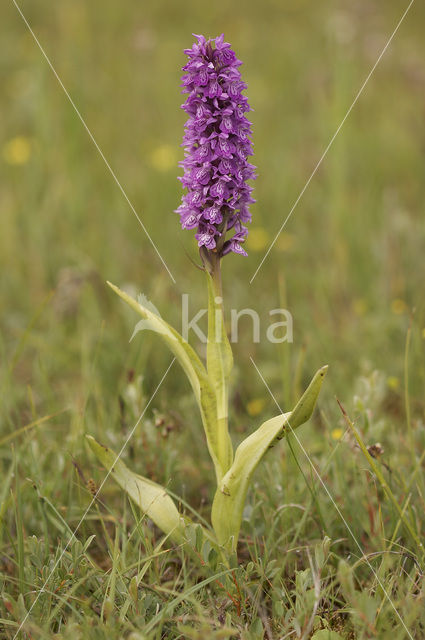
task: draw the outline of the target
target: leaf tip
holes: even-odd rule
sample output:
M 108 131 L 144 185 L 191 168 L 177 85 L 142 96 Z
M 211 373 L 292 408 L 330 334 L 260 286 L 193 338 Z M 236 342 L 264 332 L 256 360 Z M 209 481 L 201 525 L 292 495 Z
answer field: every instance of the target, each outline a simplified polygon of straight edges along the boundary
M 106 283 L 112 290 L 116 291 L 117 289 L 116 285 L 115 285 L 109 281 L 107 279 Z
M 103 450 L 106 454 L 109 450 L 106 446 L 98 442 L 90 435 L 86 435 L 86 438 L 89 445 L 93 452 L 97 455 L 99 451 L 99 450 Z
M 85 435 L 86 439 L 91 448 L 93 448 L 93 443 L 95 443 L 96 442 L 94 438 L 90 435 Z

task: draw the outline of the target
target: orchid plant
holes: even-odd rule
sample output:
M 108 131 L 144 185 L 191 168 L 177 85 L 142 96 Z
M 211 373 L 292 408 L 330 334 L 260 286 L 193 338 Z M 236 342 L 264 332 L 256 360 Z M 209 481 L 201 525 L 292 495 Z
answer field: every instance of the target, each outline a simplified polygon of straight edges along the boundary
M 141 299 L 136 300 L 109 282 L 110 287 L 142 317 L 144 326 L 151 328 L 170 349 L 186 374 L 198 405 L 209 451 L 214 467 L 217 486 L 211 512 L 212 531 L 202 527 L 203 535 L 222 557 L 227 558 L 236 553 L 246 496 L 253 473 L 271 446 L 309 419 L 315 406 L 327 367 L 320 368 L 293 410 L 269 419 L 238 445 L 234 453 L 228 425 L 229 381 L 233 363 L 232 351 L 225 330 L 220 266 L 222 258 L 231 252 L 246 256 L 243 244 L 248 232 L 245 223 L 250 221 L 249 205 L 253 202 L 249 180 L 255 178 L 254 166 L 247 161 L 252 153 L 251 124 L 245 115 L 250 109 L 247 98 L 242 93 L 246 87 L 239 70 L 241 63 L 222 35 L 212 40 L 199 36 L 191 49 L 185 50 L 189 60 L 183 68 L 183 92 L 189 94 L 182 108 L 189 114 L 184 137 L 185 157 L 181 164 L 185 173 L 180 179 L 186 191 L 177 210 L 183 228 L 195 230 L 208 289 L 208 334 L 206 367 L 186 340 Z M 187 541 L 187 532 L 192 523 L 188 517 L 181 514 L 165 488 L 129 470 L 114 452 L 88 436 L 88 441 L 96 456 L 135 503 L 174 543 L 183 544 Z

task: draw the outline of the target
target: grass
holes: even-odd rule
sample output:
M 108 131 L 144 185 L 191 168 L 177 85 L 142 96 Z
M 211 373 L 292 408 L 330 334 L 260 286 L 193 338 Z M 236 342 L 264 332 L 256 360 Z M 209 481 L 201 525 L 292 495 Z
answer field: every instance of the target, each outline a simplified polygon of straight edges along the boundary
M 0 75 L 2 87 L 0 284 L 1 312 L 0 553 L 0 637 L 12 639 L 25 618 L 19 637 L 27 639 L 292 638 L 422 638 L 425 633 L 424 581 L 425 310 L 423 288 L 424 223 L 423 5 L 415 3 L 254 281 L 248 283 L 406 7 L 400 3 L 264 2 L 228 3 L 134 3 L 22 0 L 21 8 L 177 281 L 172 282 L 11 1 L 2 5 Z M 205 306 L 203 279 L 188 259 L 198 260 L 191 233 L 180 231 L 175 210 L 181 195 L 176 177 L 184 115 L 180 110 L 179 70 L 193 31 L 215 36 L 223 30 L 243 61 L 253 111 L 257 180 L 248 258 L 226 258 L 224 281 L 226 307 L 257 309 L 266 328 L 269 310 L 286 303 L 294 318 L 294 343 L 281 346 L 252 342 L 249 320 L 241 322 L 240 341 L 235 345 L 231 421 L 235 443 L 277 411 L 252 363 L 252 357 L 284 410 L 288 410 L 313 371 L 326 362 L 330 367 L 316 416 L 297 434 L 312 463 L 294 439 L 274 447 L 258 473 L 245 510 L 238 566 L 230 573 L 193 533 L 196 561 L 170 546 L 109 480 L 89 508 L 104 475 L 84 444 L 86 432 L 119 451 L 170 362 L 169 356 L 146 331 L 127 344 L 136 319 L 106 288 L 106 279 L 145 292 L 168 321 L 180 328 L 180 293 L 189 293 L 191 311 Z M 209 511 L 213 474 L 191 392 L 174 364 L 122 456 L 131 468 L 168 486 L 201 518 Z M 67 542 L 88 509 L 74 539 Z

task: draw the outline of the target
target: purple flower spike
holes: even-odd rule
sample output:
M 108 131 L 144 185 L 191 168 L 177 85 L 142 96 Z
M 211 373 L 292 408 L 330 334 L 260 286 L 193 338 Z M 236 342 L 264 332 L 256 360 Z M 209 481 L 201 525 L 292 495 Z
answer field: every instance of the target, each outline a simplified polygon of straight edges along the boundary
M 182 92 L 189 94 L 182 108 L 190 115 L 185 126 L 183 142 L 185 157 L 181 164 L 184 170 L 184 176 L 179 178 L 187 192 L 182 196 L 182 203 L 176 211 L 180 216 L 182 227 L 197 230 L 196 237 L 198 246 L 217 253 L 220 257 L 232 252 L 242 255 L 247 255 L 242 245 L 248 233 L 247 228 L 242 224 L 250 221 L 249 205 L 255 201 L 251 196 L 252 188 L 246 181 L 255 178 L 254 166 L 246 160 L 252 153 L 251 124 L 244 114 L 250 110 L 247 98 L 241 93 L 247 86 L 242 80 L 238 67 L 242 64 L 222 35 L 207 41 L 203 35 L 196 35 L 197 40 L 190 49 L 184 50 L 189 60 L 183 68 Z M 234 233 L 229 239 L 225 238 L 227 232 L 233 228 Z

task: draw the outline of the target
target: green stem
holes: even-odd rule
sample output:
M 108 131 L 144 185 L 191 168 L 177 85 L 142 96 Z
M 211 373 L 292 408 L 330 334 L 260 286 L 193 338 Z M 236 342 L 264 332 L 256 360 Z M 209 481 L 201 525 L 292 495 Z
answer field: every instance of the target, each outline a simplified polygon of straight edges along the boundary
M 220 460 L 225 460 L 228 455 L 228 440 L 229 436 L 228 431 L 228 383 L 225 378 L 222 385 L 217 387 L 217 399 L 218 421 L 219 440 L 220 446 L 219 450 Z M 216 307 L 218 307 L 221 313 L 222 332 L 220 332 L 220 340 L 223 342 L 225 338 L 224 311 L 221 272 L 221 267 L 220 258 L 217 257 L 213 263 L 212 278 Z M 219 346 L 225 346 L 223 344 Z
M 210 273 L 213 280 L 214 285 L 214 289 L 216 296 L 222 298 L 222 288 L 221 269 L 221 265 L 220 258 L 214 254 L 211 260 L 211 269 Z M 221 306 L 223 309 L 223 305 L 221 301 Z
M 233 459 L 233 453 L 228 428 L 228 380 L 233 361 L 231 349 L 225 330 L 223 300 L 220 263 L 220 259 L 217 254 L 210 252 L 204 264 L 209 275 L 209 295 L 208 332 L 207 365 L 208 375 L 214 388 L 216 396 L 217 420 L 216 426 L 217 430 L 217 445 L 218 449 L 217 453 L 223 476 L 231 466 Z M 221 478 L 217 478 L 219 483 Z

